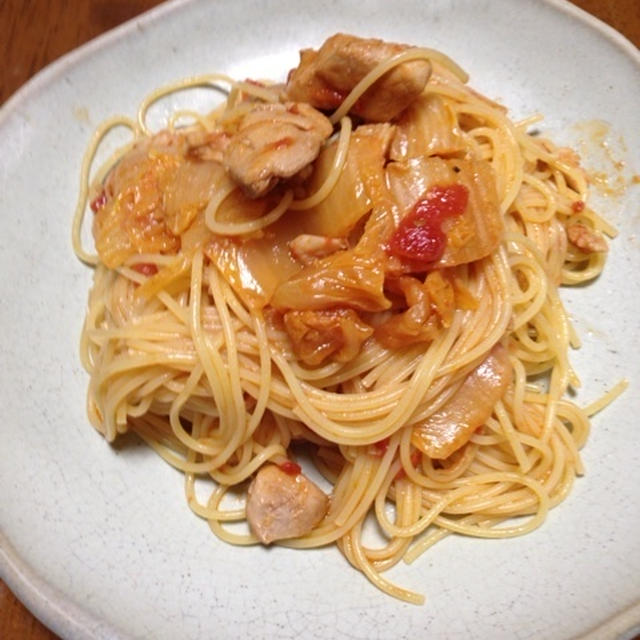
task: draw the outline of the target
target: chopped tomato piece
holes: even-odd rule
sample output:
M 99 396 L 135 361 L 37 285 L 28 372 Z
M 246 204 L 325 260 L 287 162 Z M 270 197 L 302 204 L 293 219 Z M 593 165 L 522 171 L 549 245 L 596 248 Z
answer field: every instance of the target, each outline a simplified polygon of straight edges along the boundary
M 281 470 L 289 475 L 295 476 L 300 474 L 302 470 L 300 465 L 290 460 L 287 460 L 278 465 Z
M 107 199 L 105 191 L 104 192 L 104 188 L 97 197 L 90 202 L 90 206 L 91 210 L 95 213 L 105 205 Z
M 418 201 L 414 208 L 401 222 L 389 241 L 388 252 L 399 257 L 423 263 L 432 263 L 442 258 L 446 245 L 446 236 L 441 227 L 445 219 L 462 214 L 467 206 L 469 191 L 464 185 L 457 184 L 446 186 L 434 186 L 427 192 L 426 197 Z

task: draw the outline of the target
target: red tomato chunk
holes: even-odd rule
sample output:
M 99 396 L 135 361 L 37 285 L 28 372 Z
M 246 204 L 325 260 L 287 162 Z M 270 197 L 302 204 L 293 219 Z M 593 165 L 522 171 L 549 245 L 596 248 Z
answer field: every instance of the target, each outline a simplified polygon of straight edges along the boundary
M 281 470 L 289 475 L 295 476 L 301 473 L 302 470 L 300 465 L 292 461 L 287 460 L 278 465 Z
M 467 206 L 469 192 L 465 186 L 460 184 L 454 184 L 447 186 L 434 186 L 427 192 L 426 197 L 418 201 L 413 209 L 401 222 L 398 228 L 391 237 L 388 247 L 388 252 L 402 258 L 428 263 L 436 262 L 442 257 L 446 244 L 446 235 L 441 228 L 442 223 L 448 218 L 462 214 Z

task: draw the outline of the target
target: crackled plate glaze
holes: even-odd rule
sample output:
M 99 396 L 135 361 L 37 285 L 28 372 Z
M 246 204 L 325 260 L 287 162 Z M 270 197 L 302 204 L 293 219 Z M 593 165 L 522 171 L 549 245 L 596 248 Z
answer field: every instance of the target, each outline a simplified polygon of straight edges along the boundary
M 2 576 L 40 619 L 68 638 L 169 638 L 245 637 L 310 638 L 568 638 L 588 634 L 598 638 L 630 637 L 640 621 L 640 359 L 638 355 L 640 296 L 640 185 L 628 186 L 640 169 L 640 64 L 638 51 L 615 32 L 572 6 L 549 1 L 534 2 L 451 0 L 268 2 L 195 0 L 169 3 L 74 52 L 40 74 L 5 105 L 0 116 L 0 328 L 0 407 L 0 569 Z M 584 383 L 576 399 L 586 405 L 623 376 L 630 380 L 629 390 L 594 421 L 591 437 L 583 453 L 587 474 L 539 530 L 523 538 L 498 541 L 448 538 L 412 565 L 394 568 L 391 578 L 428 596 L 423 608 L 398 602 L 377 591 L 332 548 L 313 551 L 230 547 L 213 538 L 205 522 L 192 515 L 184 501 L 181 476 L 131 438 L 112 448 L 91 429 L 85 415 L 86 376 L 79 364 L 77 345 L 92 273 L 74 258 L 69 242 L 82 153 L 96 124 L 116 112 L 134 116 L 137 104 L 153 88 L 182 77 L 215 70 L 241 77 L 282 77 L 296 62 L 298 48 L 317 45 L 338 30 L 442 49 L 469 71 L 472 86 L 510 106 L 514 119 L 538 112 L 547 116 L 540 129 L 579 147 L 588 168 L 615 174 L 609 194 L 598 198 L 599 209 L 621 230 L 602 277 L 590 287 L 562 293 L 585 344 L 572 360 Z

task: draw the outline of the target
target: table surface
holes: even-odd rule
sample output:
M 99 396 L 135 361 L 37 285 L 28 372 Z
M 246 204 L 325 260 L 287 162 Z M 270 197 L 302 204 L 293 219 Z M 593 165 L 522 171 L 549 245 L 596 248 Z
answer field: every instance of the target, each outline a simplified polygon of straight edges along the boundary
M 0 33 L 9 35 L 0 44 L 0 52 L 3 62 L 0 68 L 0 105 L 35 73 L 58 57 L 119 24 L 161 3 L 160 0 L 1 0 L 0 5 Z M 41 624 L 17 599 L 0 579 L 0 638 L 7 640 L 54 640 L 58 637 Z M 640 2 L 636 0 L 571 0 L 577 5 L 614 27 L 635 44 L 640 47 Z

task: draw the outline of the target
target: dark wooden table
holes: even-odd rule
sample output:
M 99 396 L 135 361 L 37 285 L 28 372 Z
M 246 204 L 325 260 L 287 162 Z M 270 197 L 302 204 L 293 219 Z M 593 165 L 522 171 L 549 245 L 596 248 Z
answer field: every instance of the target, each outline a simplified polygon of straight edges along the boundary
M 161 0 L 0 0 L 0 60 L 0 105 L 39 70 L 68 51 L 127 20 L 159 4 Z M 15 597 L 4 582 L 0 581 L 0 638 L 4 640 L 54 640 L 58 637 L 41 624 Z M 603 20 L 622 33 L 637 46 L 640 46 L 640 0 L 572 0 L 575 4 Z

